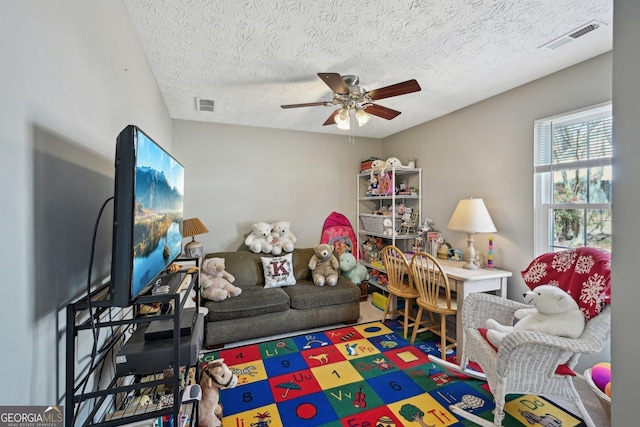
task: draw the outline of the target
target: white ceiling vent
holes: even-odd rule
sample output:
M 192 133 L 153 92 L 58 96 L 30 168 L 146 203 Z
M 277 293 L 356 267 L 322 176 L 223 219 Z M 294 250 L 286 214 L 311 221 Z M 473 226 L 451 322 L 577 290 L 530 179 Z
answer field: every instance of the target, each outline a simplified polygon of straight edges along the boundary
M 196 110 L 199 111 L 210 112 L 214 112 L 214 101 L 209 99 L 201 98 L 196 98 Z
M 578 28 L 573 30 L 566 34 L 543 45 L 538 48 L 545 48 L 553 50 L 570 42 L 591 32 L 600 28 L 603 24 L 598 21 L 592 21 Z

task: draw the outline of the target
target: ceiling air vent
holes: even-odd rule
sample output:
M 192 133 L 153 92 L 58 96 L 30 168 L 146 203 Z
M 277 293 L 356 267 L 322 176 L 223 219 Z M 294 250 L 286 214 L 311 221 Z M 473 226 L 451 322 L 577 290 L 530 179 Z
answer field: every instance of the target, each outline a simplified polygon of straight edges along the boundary
M 201 98 L 196 98 L 196 110 L 199 111 L 210 112 L 214 112 L 214 101 L 209 99 Z
M 600 28 L 603 24 L 597 21 L 592 21 L 578 28 L 573 30 L 566 34 L 543 45 L 539 48 L 545 48 L 553 50 L 589 33 Z

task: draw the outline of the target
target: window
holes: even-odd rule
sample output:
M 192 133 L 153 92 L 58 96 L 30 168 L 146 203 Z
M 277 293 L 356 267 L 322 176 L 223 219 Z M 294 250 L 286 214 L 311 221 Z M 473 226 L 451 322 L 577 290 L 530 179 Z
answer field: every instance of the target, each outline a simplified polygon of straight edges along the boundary
M 612 131 L 612 109 L 610 103 L 580 111 L 535 121 L 534 154 L 535 253 L 551 252 L 581 246 L 590 246 L 611 250 Z

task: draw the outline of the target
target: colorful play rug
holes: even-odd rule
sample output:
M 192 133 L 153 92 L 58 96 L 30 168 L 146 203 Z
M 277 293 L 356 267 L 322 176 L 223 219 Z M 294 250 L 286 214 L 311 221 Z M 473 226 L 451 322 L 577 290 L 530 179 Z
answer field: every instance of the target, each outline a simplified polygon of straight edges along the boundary
M 414 345 L 402 338 L 402 326 L 394 321 L 385 323 L 375 322 L 351 326 L 202 354 L 202 362 L 220 358 L 238 375 L 238 387 L 221 390 L 221 402 L 224 408 L 223 427 L 263 427 L 346 426 L 350 427 L 431 426 L 474 426 L 470 421 L 460 419 L 449 410 L 449 405 L 458 405 L 483 418 L 493 420 L 493 401 L 485 382 L 457 375 L 428 360 L 427 354 L 440 355 L 435 336 L 428 333 L 418 336 Z M 582 420 L 544 398 L 531 395 L 511 395 L 505 407 L 506 415 L 503 426 L 554 426 L 561 427 L 584 426 Z

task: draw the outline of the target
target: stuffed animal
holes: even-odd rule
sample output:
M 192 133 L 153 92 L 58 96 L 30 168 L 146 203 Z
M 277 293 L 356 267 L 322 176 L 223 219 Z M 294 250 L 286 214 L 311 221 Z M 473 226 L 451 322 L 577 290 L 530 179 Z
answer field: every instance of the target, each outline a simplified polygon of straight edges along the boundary
M 383 235 L 388 236 L 394 236 L 395 232 L 393 224 L 393 220 L 390 218 L 384 218 L 383 221 Z
M 344 253 L 340 255 L 339 262 L 340 269 L 343 276 L 355 284 L 358 285 L 363 281 L 368 279 L 368 274 L 367 269 L 363 264 L 358 263 L 354 255 L 350 253 Z
M 225 262 L 224 258 L 213 257 L 207 258 L 202 263 L 200 279 L 201 291 L 201 297 L 210 300 L 218 302 L 228 298 L 237 296 L 241 294 L 242 289 L 232 284 L 235 280 L 234 276 L 225 271 Z
M 202 370 L 199 382 L 202 392 L 202 396 L 198 408 L 199 417 L 198 420 L 198 425 L 204 427 L 218 427 L 222 425 L 223 409 L 219 402 L 219 388 L 233 388 L 237 385 L 238 379 L 237 377 L 224 362 L 224 359 L 219 359 L 210 362 L 205 365 Z
M 383 171 L 386 165 L 384 160 L 378 159 L 377 159 L 372 162 L 371 166 L 370 177 L 370 183 L 373 184 L 378 182 L 376 176 L 375 176 L 377 172 Z
M 525 301 L 534 307 L 519 309 L 514 314 L 518 320 L 514 326 L 505 326 L 492 319 L 486 320 L 487 338 L 496 348 L 508 333 L 522 331 L 536 331 L 552 335 L 571 338 L 577 338 L 582 334 L 585 324 L 584 317 L 575 300 L 560 288 L 552 285 L 539 285 L 531 291 L 523 293 Z
M 290 230 L 290 221 L 278 221 L 275 223 L 271 224 L 272 228 L 271 236 L 273 238 L 271 243 L 273 246 L 271 253 L 276 256 L 280 255 L 284 249 L 285 252 L 292 252 L 297 241 L 296 237 Z
M 380 174 L 385 172 L 386 170 L 390 170 L 394 168 L 397 170 L 400 169 L 407 169 L 408 167 L 409 166 L 404 166 L 398 158 L 394 157 L 390 157 L 385 161 L 384 165 L 379 172 Z
M 271 236 L 272 226 L 269 224 L 264 222 L 261 222 L 253 224 L 251 233 L 246 238 L 244 243 L 253 253 L 270 253 L 273 248 L 272 244 L 273 236 Z
M 314 247 L 315 252 L 310 259 L 308 266 L 312 273 L 312 278 L 315 285 L 319 286 L 323 286 L 326 284 L 330 286 L 335 286 L 338 280 L 339 274 L 339 262 L 333 253 L 333 247 L 328 244 L 320 244 Z

